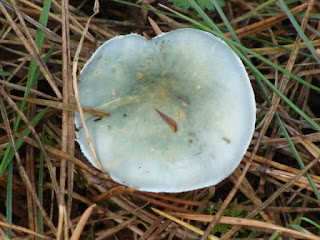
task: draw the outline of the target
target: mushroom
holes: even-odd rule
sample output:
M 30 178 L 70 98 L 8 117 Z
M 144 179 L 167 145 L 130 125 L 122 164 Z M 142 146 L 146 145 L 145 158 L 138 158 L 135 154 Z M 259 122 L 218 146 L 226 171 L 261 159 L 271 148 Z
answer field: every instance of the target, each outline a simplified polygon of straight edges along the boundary
M 222 40 L 204 31 L 192 29 L 181 29 L 166 33 L 149 40 L 137 34 L 116 37 L 104 43 L 92 56 L 82 69 L 78 87 L 82 106 L 99 109 L 110 112 L 112 116 L 101 118 L 85 114 L 85 120 L 98 158 L 104 170 L 108 172 L 113 180 L 121 184 L 144 191 L 157 192 L 182 192 L 210 186 L 218 183 L 230 175 L 239 164 L 249 144 L 253 134 L 255 121 L 255 105 L 254 94 L 248 76 L 240 59 Z M 77 139 L 84 154 L 93 165 L 97 167 L 90 152 L 79 115 L 76 114 Z

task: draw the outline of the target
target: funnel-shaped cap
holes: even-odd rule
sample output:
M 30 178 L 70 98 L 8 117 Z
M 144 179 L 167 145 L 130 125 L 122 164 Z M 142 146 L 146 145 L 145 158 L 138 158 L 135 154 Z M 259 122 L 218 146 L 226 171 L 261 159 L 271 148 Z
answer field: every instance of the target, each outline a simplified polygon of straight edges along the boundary
M 100 109 L 110 112 L 112 116 L 99 119 L 94 116 L 86 115 L 86 122 L 99 160 L 104 168 L 116 182 L 145 191 L 158 192 L 183 192 L 217 184 L 233 172 L 240 162 L 249 144 L 254 130 L 255 116 L 255 103 L 253 91 L 243 64 L 235 53 L 220 39 L 206 32 L 192 29 L 182 29 L 167 33 L 150 40 L 136 34 L 117 37 L 108 41 L 97 50 L 86 64 L 82 71 L 79 84 L 80 99 L 82 106 Z M 95 165 L 78 115 L 76 113 L 77 138 L 83 152 L 90 162 Z

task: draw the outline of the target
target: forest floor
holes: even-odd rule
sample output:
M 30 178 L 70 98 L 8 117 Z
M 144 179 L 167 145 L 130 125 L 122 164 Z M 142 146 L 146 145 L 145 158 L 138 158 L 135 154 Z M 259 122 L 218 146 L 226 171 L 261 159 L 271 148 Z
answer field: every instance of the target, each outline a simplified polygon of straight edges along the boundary
M 320 239 L 320 93 L 320 1 L 252 1 L 246 0 L 232 1 L 198 0 L 206 8 L 202 8 L 193 0 L 177 0 L 173 1 L 153 0 L 128 1 L 116 0 L 87 1 L 81 0 L 24 0 L 14 1 L 0 0 L 0 156 L 0 239 L 203 239 Z M 108 174 L 100 172 L 90 164 L 82 153 L 75 139 L 74 112 L 78 110 L 72 84 L 77 83 L 77 74 L 96 49 L 104 42 L 116 36 L 137 33 L 151 39 L 159 33 L 187 27 L 205 30 L 225 40 L 228 45 L 236 48 L 245 65 L 255 94 L 257 113 L 256 127 L 250 144 L 238 168 L 227 178 L 215 186 L 182 193 L 149 193 L 126 187 L 112 181 Z

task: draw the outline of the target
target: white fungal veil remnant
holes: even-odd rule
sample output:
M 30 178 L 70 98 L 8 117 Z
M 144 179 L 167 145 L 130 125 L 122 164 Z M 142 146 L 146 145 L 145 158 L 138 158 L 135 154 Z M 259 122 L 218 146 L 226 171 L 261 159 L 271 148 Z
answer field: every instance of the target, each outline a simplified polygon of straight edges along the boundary
M 100 109 L 112 113 L 109 117 L 100 118 L 90 115 L 85 116 L 90 135 L 99 160 L 102 166 L 110 175 L 113 180 L 121 184 L 144 191 L 159 192 L 179 192 L 197 189 L 217 184 L 233 172 L 240 162 L 248 146 L 253 134 L 255 121 L 255 103 L 253 91 L 246 71 L 238 56 L 220 39 L 206 32 L 192 29 L 181 29 L 166 33 L 149 40 L 137 34 L 116 37 L 103 44 L 92 56 L 82 70 L 78 88 L 82 106 Z M 92 164 L 96 166 L 89 149 L 79 116 L 76 113 L 77 139 L 84 154 Z

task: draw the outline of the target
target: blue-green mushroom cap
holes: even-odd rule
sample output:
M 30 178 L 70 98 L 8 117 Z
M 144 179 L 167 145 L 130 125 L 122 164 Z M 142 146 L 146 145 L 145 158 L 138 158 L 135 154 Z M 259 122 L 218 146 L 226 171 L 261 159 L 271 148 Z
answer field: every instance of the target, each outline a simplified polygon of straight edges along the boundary
M 217 184 L 233 172 L 240 162 L 249 144 L 253 134 L 255 121 L 255 105 L 254 94 L 248 76 L 240 59 L 222 40 L 206 32 L 193 29 L 181 29 L 166 33 L 149 40 L 137 34 L 115 37 L 100 46 L 83 68 L 78 87 L 82 106 L 100 109 L 111 113 L 111 116 L 101 118 L 91 115 L 84 115 L 98 160 L 115 182 L 144 191 L 159 192 L 179 192 L 197 189 Z M 79 115 L 76 114 L 77 139 L 84 154 L 93 165 L 97 167 L 90 151 Z

